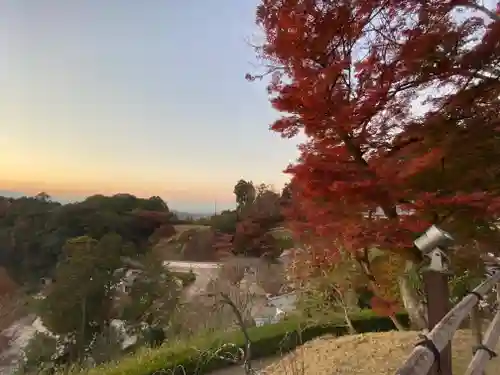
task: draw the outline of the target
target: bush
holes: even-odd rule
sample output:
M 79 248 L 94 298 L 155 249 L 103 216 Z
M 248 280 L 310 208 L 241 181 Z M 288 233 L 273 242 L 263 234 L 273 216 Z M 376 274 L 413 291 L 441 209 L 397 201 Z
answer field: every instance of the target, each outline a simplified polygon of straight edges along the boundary
M 55 366 L 54 359 L 57 353 L 57 339 L 43 333 L 37 332 L 27 345 L 23 351 L 23 357 L 21 363 L 19 363 L 16 373 L 19 374 L 39 374 L 50 373 Z
M 128 357 L 117 363 L 111 364 L 93 369 L 88 372 L 89 375 L 151 375 L 156 372 L 167 372 L 174 375 L 181 374 L 191 374 L 201 375 L 220 368 L 227 367 L 231 362 L 221 357 L 219 353 L 223 351 L 225 357 L 236 356 L 238 352 L 244 345 L 244 339 L 241 332 L 231 332 L 209 337 L 201 337 L 189 342 L 178 342 L 173 345 L 166 345 L 154 350 L 141 350 L 133 356 Z M 325 334 L 342 335 L 348 333 L 345 325 L 339 321 L 309 324 L 300 321 L 296 319 L 289 319 L 276 324 L 257 327 L 253 327 L 248 330 L 252 343 L 252 359 L 256 359 L 270 356 L 289 351 L 305 342 Z M 352 316 L 353 323 L 358 332 L 371 332 L 388 331 L 395 328 L 389 318 L 376 316 L 372 311 L 363 311 Z M 399 314 L 398 318 L 404 325 L 408 326 L 409 320 L 407 314 Z

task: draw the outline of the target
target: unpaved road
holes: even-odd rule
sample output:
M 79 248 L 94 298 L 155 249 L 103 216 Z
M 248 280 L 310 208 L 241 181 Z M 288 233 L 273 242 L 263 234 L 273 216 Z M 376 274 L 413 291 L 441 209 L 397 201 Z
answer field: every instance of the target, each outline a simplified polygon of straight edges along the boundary
M 209 375 L 245 375 L 244 369 L 240 366 L 233 366 L 211 372 Z M 258 371 L 262 369 L 279 360 L 279 357 L 273 357 L 269 358 L 265 358 L 260 360 L 256 360 L 252 361 L 252 367 Z

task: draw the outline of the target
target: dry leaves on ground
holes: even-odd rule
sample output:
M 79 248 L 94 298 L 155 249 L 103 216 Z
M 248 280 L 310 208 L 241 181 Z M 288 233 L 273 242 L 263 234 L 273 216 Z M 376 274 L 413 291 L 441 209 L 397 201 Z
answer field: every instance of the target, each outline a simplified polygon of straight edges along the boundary
M 266 375 L 327 375 L 340 374 L 344 375 L 353 374 L 360 375 L 393 374 L 409 355 L 418 339 L 417 332 L 395 332 L 373 333 L 339 337 L 327 336 L 311 341 L 262 370 L 261 374 Z M 472 347 L 474 343 L 470 331 L 463 330 L 457 332 L 454 338 L 452 346 L 453 352 L 453 372 L 459 374 L 464 372 L 472 356 Z M 500 358 L 495 358 L 488 364 L 487 373 L 491 375 L 496 374 L 492 369 L 500 364 Z

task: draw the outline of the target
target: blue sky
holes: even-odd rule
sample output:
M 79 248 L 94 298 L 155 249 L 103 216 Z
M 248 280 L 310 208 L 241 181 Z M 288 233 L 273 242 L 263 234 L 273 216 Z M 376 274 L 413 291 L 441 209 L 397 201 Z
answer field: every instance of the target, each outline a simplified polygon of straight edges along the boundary
M 263 83 L 246 83 L 244 75 L 255 70 L 255 55 L 248 42 L 257 31 L 254 21 L 257 0 L 174 1 L 100 0 L 2 0 L 0 17 L 0 189 L 35 193 L 43 190 L 53 195 L 68 198 L 97 193 L 131 192 L 140 196 L 161 195 L 173 208 L 195 211 L 211 210 L 216 199 L 220 208 L 232 205 L 232 188 L 240 177 L 281 187 L 288 178 L 281 171 L 297 157 L 296 142 L 281 139 L 267 129 L 277 114 L 271 109 Z

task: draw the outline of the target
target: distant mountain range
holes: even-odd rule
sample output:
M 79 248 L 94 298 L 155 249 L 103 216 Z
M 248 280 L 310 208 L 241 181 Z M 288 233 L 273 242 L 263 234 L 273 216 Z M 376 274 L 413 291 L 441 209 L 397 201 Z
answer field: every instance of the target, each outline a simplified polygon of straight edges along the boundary
M 176 209 L 171 209 L 172 212 L 176 214 L 179 219 L 185 219 L 189 218 L 198 219 L 203 217 L 212 216 L 208 213 L 194 213 L 182 211 L 174 210 Z M 0 196 L 8 197 L 13 198 L 19 198 L 25 196 L 32 196 L 31 194 L 27 194 L 22 192 L 6 190 L 0 190 Z M 65 204 L 76 202 L 82 200 L 82 198 L 78 199 L 60 198 L 62 197 L 52 196 L 52 200 Z

